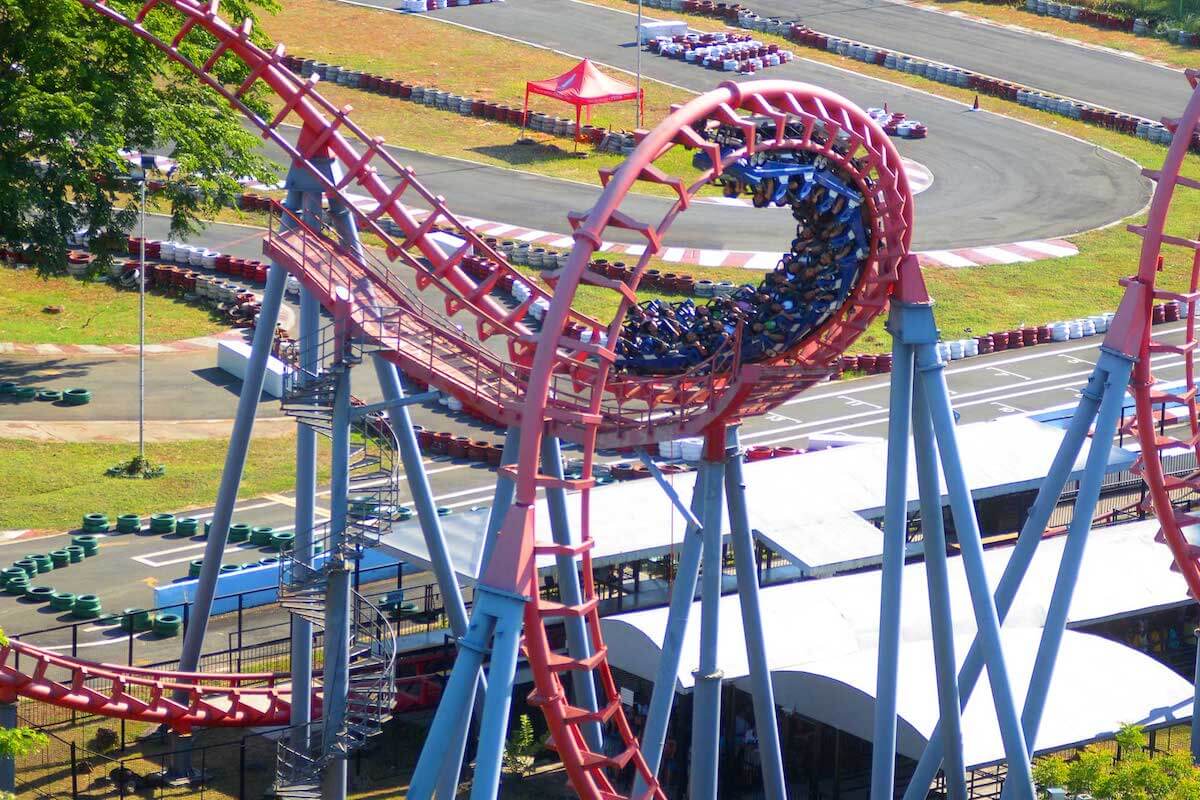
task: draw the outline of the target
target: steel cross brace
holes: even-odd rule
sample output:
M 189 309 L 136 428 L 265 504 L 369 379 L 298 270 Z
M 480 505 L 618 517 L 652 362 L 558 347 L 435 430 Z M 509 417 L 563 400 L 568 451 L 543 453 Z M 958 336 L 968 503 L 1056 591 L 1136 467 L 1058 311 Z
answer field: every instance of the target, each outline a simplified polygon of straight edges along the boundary
M 436 399 L 439 395 L 439 391 L 433 390 L 418 394 L 410 395 L 400 399 L 382 401 L 353 407 L 350 413 L 352 420 L 357 420 L 367 415 L 388 410 L 394 408 L 404 407 L 422 403 L 428 400 Z
M 907 501 L 907 419 L 911 417 L 917 469 L 939 703 L 941 716 L 904 795 L 904 800 L 923 799 L 944 760 L 950 800 L 966 798 L 960 715 L 985 665 L 989 672 L 1011 776 L 1004 790 L 1005 800 L 1032 798 L 1029 758 L 1032 754 L 1066 620 L 1134 360 L 1118 347 L 1105 344 L 1066 434 L 1029 513 L 994 595 L 989 593 L 981 569 L 978 529 L 961 469 L 942 368 L 936 349 L 937 334 L 930 302 L 894 302 L 889 327 L 894 339 L 891 419 L 889 423 L 888 514 L 886 521 L 872 798 L 893 797 L 899 607 Z M 1096 423 L 1035 664 L 1018 726 L 998 634 L 1060 496 Z M 960 670 L 956 674 L 937 466 L 940 460 L 945 475 L 979 629 Z

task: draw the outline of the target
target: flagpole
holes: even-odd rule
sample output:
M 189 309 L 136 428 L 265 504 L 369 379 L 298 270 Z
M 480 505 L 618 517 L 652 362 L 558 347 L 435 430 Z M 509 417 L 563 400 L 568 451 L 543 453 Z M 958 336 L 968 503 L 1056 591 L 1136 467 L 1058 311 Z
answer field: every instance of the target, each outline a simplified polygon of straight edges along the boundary
M 636 113 L 636 128 L 641 129 L 643 124 L 642 115 L 641 98 L 642 94 L 641 83 L 641 67 L 642 45 L 641 39 L 642 17 L 643 4 L 642 0 L 638 0 L 637 26 L 635 39 L 637 51 L 637 87 L 638 99 Z

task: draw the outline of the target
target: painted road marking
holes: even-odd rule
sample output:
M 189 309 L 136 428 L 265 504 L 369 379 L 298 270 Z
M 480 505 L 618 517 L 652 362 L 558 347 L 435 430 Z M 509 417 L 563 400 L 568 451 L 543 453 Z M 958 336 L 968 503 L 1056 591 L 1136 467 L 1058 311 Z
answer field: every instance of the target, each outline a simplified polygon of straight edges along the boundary
M 193 544 L 161 550 L 130 557 L 134 561 L 153 568 L 164 567 L 193 560 L 196 550 L 204 550 L 207 546 L 207 541 Z M 258 549 L 254 546 L 238 543 L 231 548 L 227 548 L 226 553 L 235 550 L 247 550 Z M 282 532 L 294 530 L 294 525 L 273 527 L 275 531 Z M 180 557 L 163 559 L 162 556 L 171 556 L 178 553 L 187 553 Z
M 1013 377 L 1024 381 L 1028 381 L 1031 379 L 1027 376 L 998 367 L 989 367 L 989 370 L 993 371 L 996 375 Z
M 882 409 L 883 406 L 864 400 L 846 396 L 839 395 L 838 398 L 844 401 L 849 407 L 869 406 L 875 409 Z

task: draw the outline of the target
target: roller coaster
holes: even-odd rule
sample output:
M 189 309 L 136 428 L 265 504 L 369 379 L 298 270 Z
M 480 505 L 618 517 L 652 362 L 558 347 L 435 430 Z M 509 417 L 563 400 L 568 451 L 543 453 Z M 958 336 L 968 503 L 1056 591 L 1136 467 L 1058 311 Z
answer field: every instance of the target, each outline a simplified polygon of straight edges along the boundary
M 1200 548 L 1184 532 L 1200 520 L 1175 510 L 1171 499 L 1200 489 L 1200 476 L 1164 476 L 1159 453 L 1200 447 L 1193 355 L 1200 286 L 1200 242 L 1166 230 L 1173 193 L 1200 187 L 1179 174 L 1188 144 L 1200 124 L 1198 71 L 1186 72 L 1194 92 L 1160 172 L 1147 224 L 1134 228 L 1144 246 L 1091 381 L 999 584 L 992 588 L 982 570 L 980 537 L 960 466 L 930 301 L 910 249 L 914 204 L 898 153 L 885 132 L 862 110 L 830 91 L 788 81 L 727 82 L 679 107 L 647 133 L 621 167 L 600 172 L 604 190 L 593 209 L 568 215 L 575 243 L 567 265 L 531 282 L 467 226 L 384 147 L 318 91 L 318 77 L 298 78 L 285 67 L 283 45 L 267 50 L 253 43 L 249 21 L 235 26 L 220 18 L 216 1 L 149 0 L 130 16 L 104 0 L 78 0 L 87 10 L 157 48 L 227 102 L 290 159 L 287 199 L 273 220 L 263 249 L 273 260 L 179 672 L 163 672 L 70 659 L 13 639 L 0 648 L 0 701 L 23 697 L 91 713 L 162 724 L 179 733 L 212 726 L 294 726 L 279 750 L 277 795 L 290 798 L 345 797 L 345 756 L 378 732 L 392 710 L 395 637 L 386 619 L 348 586 L 349 566 L 388 529 L 387 514 L 404 471 L 413 489 L 460 651 L 407 794 L 410 798 L 454 797 L 468 735 L 478 735 L 472 798 L 495 798 L 515 673 L 522 653 L 533 675 L 533 694 L 574 790 L 585 800 L 667 797 L 658 777 L 683 633 L 699 582 L 702 635 L 692 728 L 692 798 L 716 798 L 721 676 L 716 659 L 723 498 L 728 502 L 766 796 L 786 797 L 746 507 L 736 426 L 828 377 L 834 363 L 886 308 L 894 354 L 872 799 L 885 800 L 895 793 L 896 686 L 908 454 L 916 451 L 942 719 L 904 796 L 920 799 L 941 767 L 952 799 L 965 798 L 959 713 L 986 665 L 1009 765 L 1008 794 L 1032 798 L 1029 758 L 1103 471 L 1098 454 L 1115 433 L 1122 396 L 1132 390 L 1150 502 L 1194 597 L 1200 597 Z M 287 675 L 195 673 L 213 591 L 287 275 L 303 285 L 298 366 L 288 374 L 283 408 L 299 420 L 296 550 L 282 565 L 280 601 L 294 616 L 292 672 Z M 635 737 L 608 664 L 591 564 L 595 525 L 587 511 L 596 451 L 699 435 L 706 446 L 690 506 L 648 465 L 689 525 L 672 596 L 667 639 L 644 734 Z M 753 195 L 755 205 L 790 204 L 797 221 L 796 241 L 774 281 L 800 318 L 769 346 L 750 346 L 745 328 L 762 310 L 754 292 L 719 344 L 683 362 L 633 369 L 630 354 L 648 306 L 637 296 L 640 280 L 674 220 L 713 184 Z M 429 385 L 509 430 L 483 567 L 469 619 L 463 607 L 412 436 L 400 373 Z M 1095 442 L 1083 480 L 1024 713 L 1018 716 L 997 634 L 1069 473 L 1093 426 Z M 958 672 L 944 599 L 945 538 L 936 489 L 939 462 L 950 498 L 980 633 Z M 610 228 L 643 238 L 645 251 L 627 281 L 601 275 L 590 267 Z M 332 519 L 313 524 L 313 435 L 333 438 Z M 1167 345 L 1151 337 L 1151 305 L 1166 298 L 1186 307 L 1187 343 Z M 656 223 L 634 219 L 621 206 L 640 183 L 666 188 L 675 200 Z M 1185 357 L 1187 387 L 1169 395 L 1155 388 L 1149 356 L 1165 350 Z M 369 358 L 385 391 L 383 404 L 351 403 L 350 373 Z M 607 323 L 577 312 L 572 303 L 584 284 L 611 291 L 616 311 Z M 1190 433 L 1180 439 L 1157 432 L 1152 407 L 1165 400 L 1186 406 Z M 1163 247 L 1184 248 L 1192 262 L 1182 287 L 1164 289 Z M 535 558 L 555 558 L 562 601 L 544 601 L 537 590 Z M 657 163 L 676 146 L 696 151 L 696 175 L 671 175 Z M 582 447 L 582 476 L 564 477 L 558 456 L 561 439 Z M 263 85 L 279 100 L 273 118 L 257 115 L 244 97 Z M 311 624 L 326 626 L 327 654 L 320 674 L 311 664 Z M 215 66 L 230 57 L 245 66 L 237 86 L 218 81 Z M 581 530 L 565 524 L 567 491 L 583 494 Z M 540 490 L 551 507 L 551 535 L 535 529 L 534 507 Z M 530 295 L 513 306 L 496 289 L 520 279 Z M 382 241 L 382 259 L 361 246 L 360 232 Z M 568 647 L 552 645 L 548 624 L 564 625 Z M 350 203 L 351 186 L 367 192 L 374 205 Z M 334 320 L 321 328 L 318 305 Z M 300 128 L 294 145 L 284 123 Z M 824 279 L 821 309 L 812 305 Z

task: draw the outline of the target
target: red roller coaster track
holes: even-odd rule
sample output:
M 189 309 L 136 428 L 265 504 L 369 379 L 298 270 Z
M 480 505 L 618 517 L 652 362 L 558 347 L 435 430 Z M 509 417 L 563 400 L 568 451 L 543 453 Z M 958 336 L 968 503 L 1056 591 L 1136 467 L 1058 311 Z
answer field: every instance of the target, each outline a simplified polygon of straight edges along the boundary
M 1200 600 L 1200 537 L 1196 533 L 1200 518 L 1191 508 L 1200 489 L 1200 471 L 1178 476 L 1166 472 L 1161 458 L 1166 454 L 1191 452 L 1200 458 L 1200 418 L 1197 410 L 1195 361 L 1197 304 L 1200 300 L 1200 240 L 1172 232 L 1183 225 L 1196 225 L 1196 220 L 1172 220 L 1169 213 L 1176 189 L 1200 190 L 1200 183 L 1181 174 L 1189 143 L 1200 126 L 1200 70 L 1185 72 L 1194 92 L 1180 119 L 1162 120 L 1175 135 L 1161 170 L 1145 170 L 1146 175 L 1157 181 L 1146 225 L 1132 225 L 1129 230 L 1143 237 L 1138 273 L 1125 282 L 1128 288 L 1120 311 L 1136 322 L 1127 332 L 1139 357 L 1131 382 L 1136 408 L 1135 426 L 1142 452 L 1138 464 L 1148 489 L 1148 499 L 1161 525 L 1159 539 L 1171 548 L 1176 568 L 1182 572 L 1192 597 Z M 1186 319 L 1185 342 L 1179 345 L 1158 341 L 1151 334 L 1151 306 L 1156 301 L 1177 301 L 1181 306 L 1180 319 Z M 1177 391 L 1165 391 L 1156 387 L 1150 358 L 1161 352 L 1183 356 L 1185 385 Z M 1187 411 L 1187 431 L 1182 437 L 1159 432 L 1154 407 L 1168 403 L 1181 405 Z M 1184 286 L 1170 286 L 1169 279 L 1179 277 L 1172 271 L 1164 273 L 1164 247 L 1180 248 L 1191 261 Z M 1172 500 L 1187 500 L 1184 510 L 1176 507 Z

